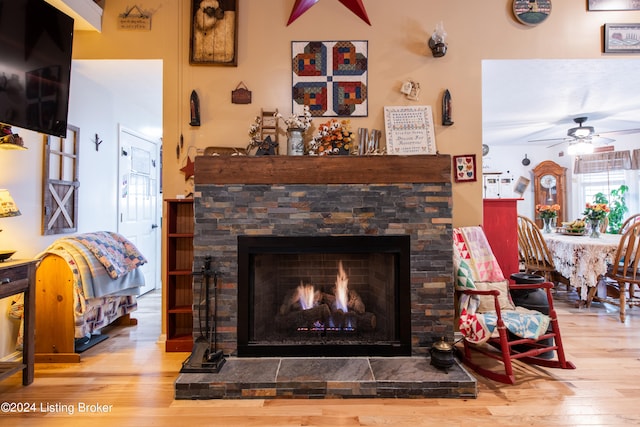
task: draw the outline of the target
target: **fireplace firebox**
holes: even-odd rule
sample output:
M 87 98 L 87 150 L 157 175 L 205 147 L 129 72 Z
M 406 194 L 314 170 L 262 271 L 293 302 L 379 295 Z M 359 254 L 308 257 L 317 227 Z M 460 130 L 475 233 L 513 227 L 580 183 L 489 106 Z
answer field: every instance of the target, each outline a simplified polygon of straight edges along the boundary
M 238 356 L 409 356 L 411 351 L 410 264 L 410 236 L 356 236 L 238 236 Z

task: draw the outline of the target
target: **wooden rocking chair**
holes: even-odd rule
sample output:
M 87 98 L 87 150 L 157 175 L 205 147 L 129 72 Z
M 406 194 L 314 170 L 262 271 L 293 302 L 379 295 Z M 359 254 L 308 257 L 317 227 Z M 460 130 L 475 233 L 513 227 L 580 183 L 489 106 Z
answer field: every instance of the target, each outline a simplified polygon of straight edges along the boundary
M 502 273 L 481 227 L 464 227 L 454 229 L 454 257 L 455 285 L 460 297 L 460 330 L 464 337 L 462 350 L 457 345 L 456 350 L 463 363 L 481 375 L 496 381 L 514 385 L 513 360 L 550 368 L 575 369 L 575 365 L 566 360 L 556 313 L 551 292 L 554 283 L 549 282 L 530 284 L 509 284 Z M 539 289 L 544 289 L 549 305 L 549 316 L 536 311 L 514 306 L 509 295 L 509 289 Z M 474 351 L 501 362 L 504 372 L 483 366 L 473 358 Z M 543 358 L 538 356 L 555 350 L 556 359 Z

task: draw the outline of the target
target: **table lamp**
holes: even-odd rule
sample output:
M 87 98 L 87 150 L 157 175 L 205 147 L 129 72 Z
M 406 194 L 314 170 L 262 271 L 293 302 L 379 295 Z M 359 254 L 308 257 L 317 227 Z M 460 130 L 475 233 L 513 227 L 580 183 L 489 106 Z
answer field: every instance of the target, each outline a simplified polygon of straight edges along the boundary
M 21 214 L 11 195 L 7 189 L 0 189 L 0 218 L 19 216 Z M 1 262 L 11 257 L 16 251 L 10 250 L 4 250 L 0 249 L 0 262 Z M 0 232 L 2 231 L 0 228 Z

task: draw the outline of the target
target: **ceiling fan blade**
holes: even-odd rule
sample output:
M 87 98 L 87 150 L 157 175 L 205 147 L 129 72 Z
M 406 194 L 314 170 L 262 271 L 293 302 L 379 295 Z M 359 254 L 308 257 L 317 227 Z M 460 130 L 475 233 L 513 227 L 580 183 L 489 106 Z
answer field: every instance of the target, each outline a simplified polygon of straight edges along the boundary
M 636 128 L 634 129 L 630 129 L 613 131 L 601 132 L 594 135 L 595 136 L 600 136 L 600 137 L 612 135 L 623 135 L 627 134 L 640 133 L 640 128 Z
M 546 147 L 547 148 L 551 148 L 562 144 L 568 142 L 572 140 L 568 138 L 566 138 L 561 141 Z
M 557 141 L 564 142 L 573 140 L 573 138 L 549 138 L 547 139 L 535 139 L 527 141 L 529 142 L 546 142 Z
M 597 143 L 602 143 L 606 145 L 607 145 L 615 141 L 615 139 L 602 136 L 603 135 L 593 135 L 592 138 L 596 140 L 594 141 Z

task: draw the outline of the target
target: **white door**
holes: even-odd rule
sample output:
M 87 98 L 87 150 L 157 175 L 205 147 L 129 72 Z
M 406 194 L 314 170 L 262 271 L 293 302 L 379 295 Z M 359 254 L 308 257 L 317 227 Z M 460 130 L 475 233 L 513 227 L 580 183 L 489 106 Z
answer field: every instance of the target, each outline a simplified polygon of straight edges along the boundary
M 157 288 L 160 275 L 160 235 L 158 206 L 159 192 L 160 161 L 158 151 L 158 143 L 153 141 L 149 138 L 122 127 L 119 128 L 119 208 L 118 232 L 131 241 L 140 251 L 149 262 L 141 267 L 145 277 L 145 287 L 141 290 L 142 294 Z

